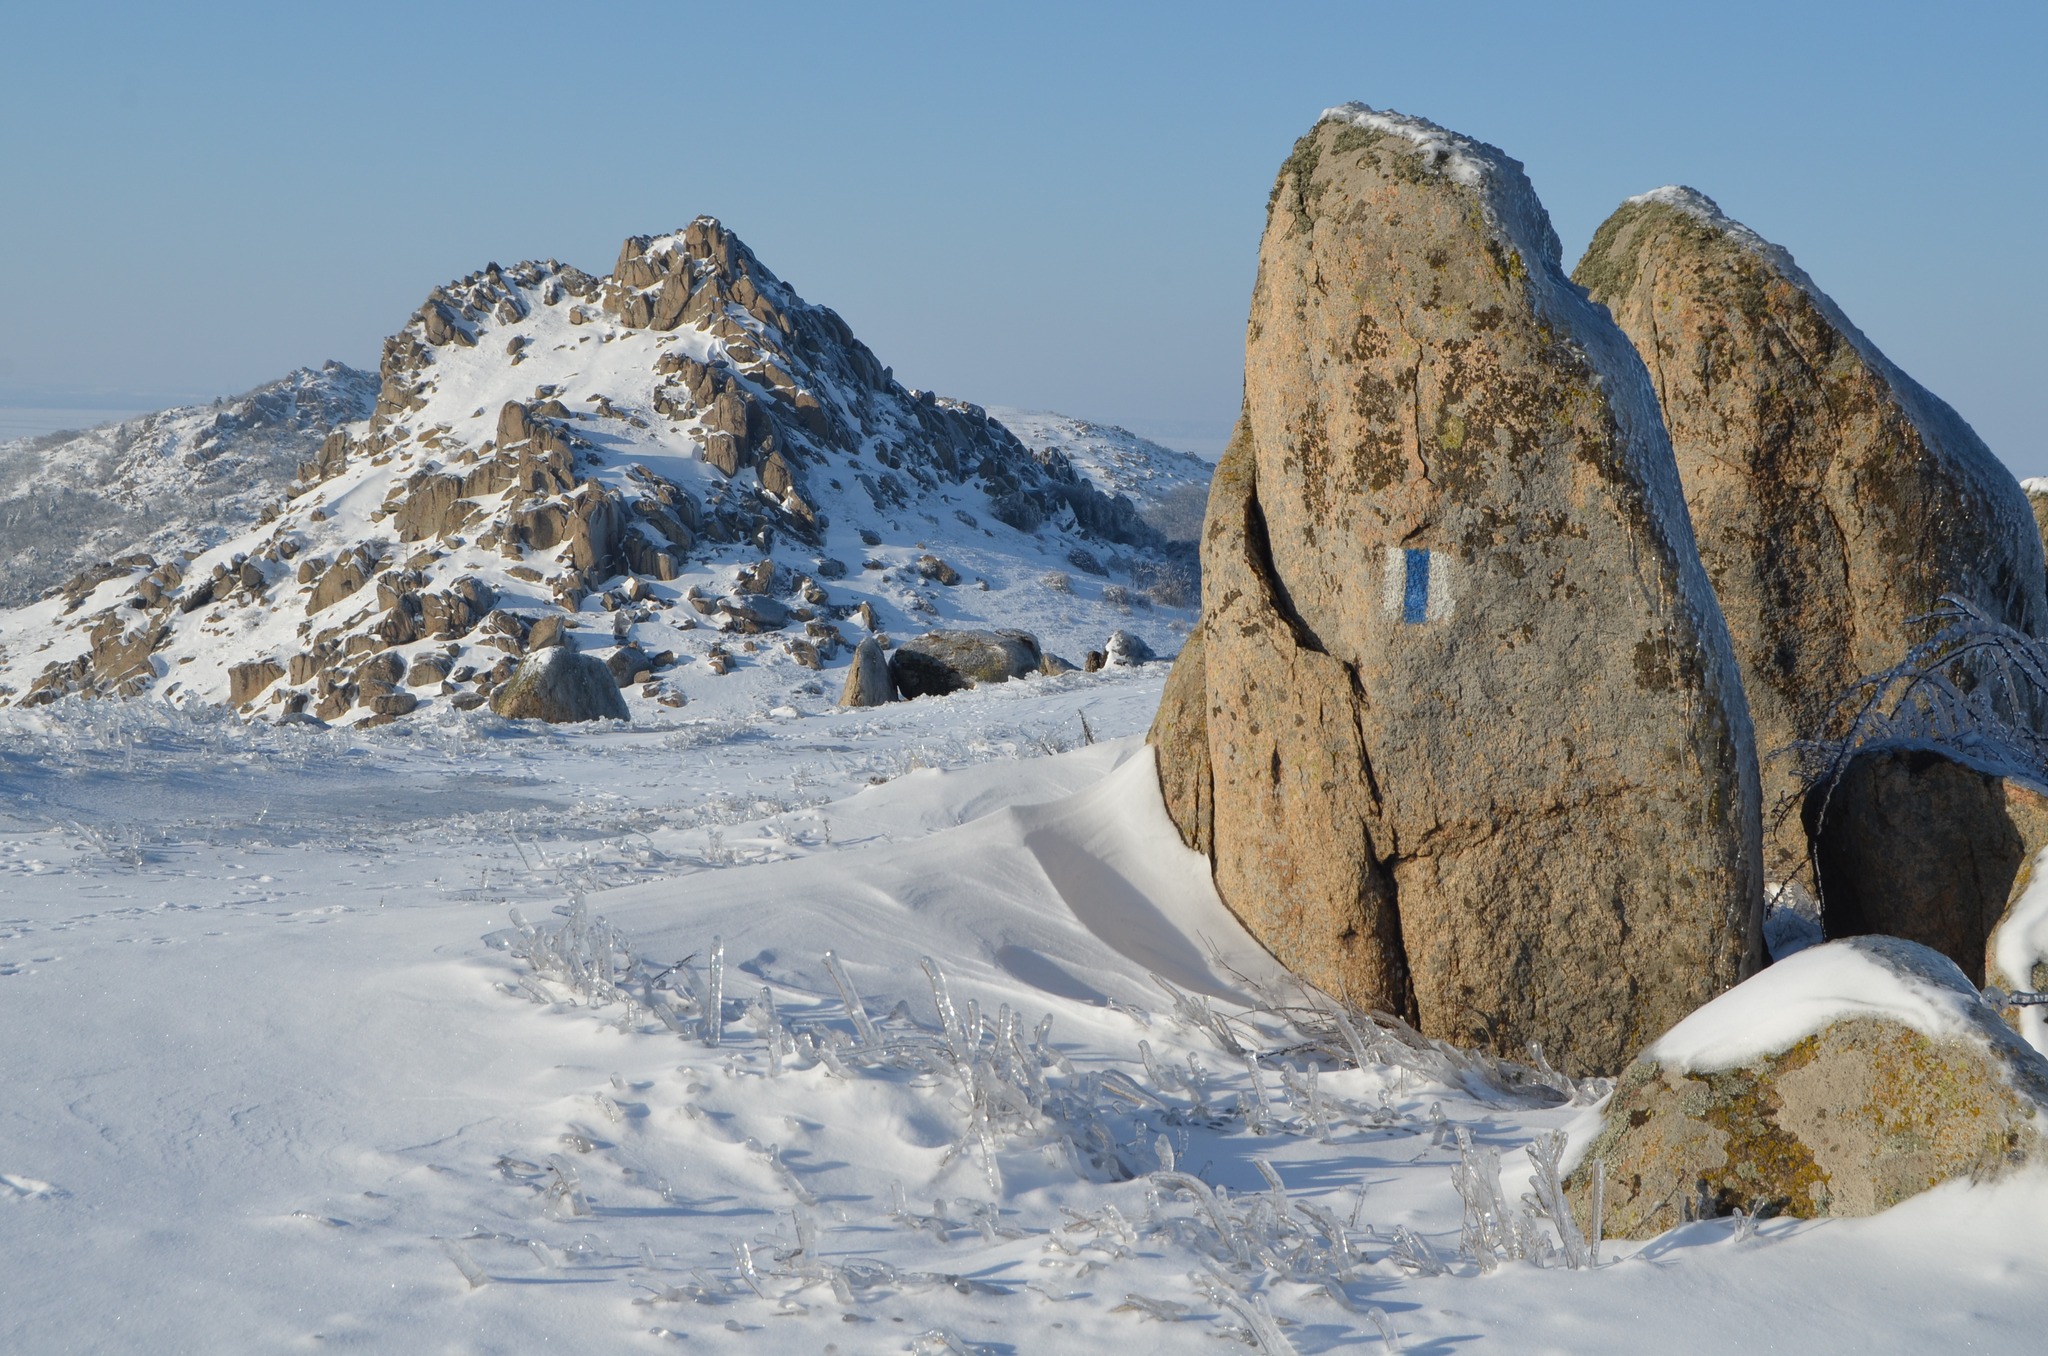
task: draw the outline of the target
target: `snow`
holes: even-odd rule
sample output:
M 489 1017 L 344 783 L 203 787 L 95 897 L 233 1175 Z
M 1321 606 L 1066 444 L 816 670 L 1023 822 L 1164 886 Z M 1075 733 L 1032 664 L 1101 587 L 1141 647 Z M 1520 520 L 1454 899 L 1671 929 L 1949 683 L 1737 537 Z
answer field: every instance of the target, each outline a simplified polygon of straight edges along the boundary
M 1383 1351 L 1382 1321 L 1404 1351 L 1614 1351 L 1783 1351 L 1954 1350 L 1959 1332 L 1989 1349 L 2029 1350 L 2048 1312 L 2038 1234 L 2048 1175 L 1939 1189 L 1869 1221 L 1694 1224 L 1646 1245 L 1606 1245 L 1596 1269 L 1504 1260 L 1485 1273 L 1465 1251 L 1453 1167 L 1498 1152 L 1510 1202 L 1537 1136 L 1598 1117 L 1537 1085 L 1513 1091 L 1374 1033 L 1363 1069 L 1316 1058 L 1275 1008 L 1304 1001 L 1226 913 L 1164 814 L 1142 743 L 1167 667 L 1157 663 L 849 712 L 688 709 L 627 727 L 543 730 L 453 711 L 371 732 L 242 723 L 212 708 L 74 701 L 0 716 L 0 1236 L 0 1351 L 256 1353 L 318 1348 L 453 1352 L 600 1351 L 1021 1352 L 1207 1349 L 1206 1336 L 1258 1331 L 1267 1351 Z M 506 947 L 516 909 L 538 935 L 607 936 L 672 975 L 665 1002 L 721 988 L 717 1035 L 548 976 Z M 948 1046 L 974 1026 L 985 1090 L 1037 1077 L 1053 1105 L 1101 1127 L 1074 1149 L 1002 1106 L 985 1141 Z M 1259 1061 L 1249 1065 L 1212 1034 L 1218 1016 Z M 1337 1266 L 1321 1218 L 1341 1234 L 1352 1261 Z M 1001 1074 L 992 1032 L 1016 1032 Z
M 482 499 L 483 522 L 436 542 L 397 543 L 385 509 L 415 473 L 453 469 L 495 437 L 502 405 L 553 396 L 571 411 L 565 423 L 589 450 L 583 475 L 631 499 L 642 495 L 641 467 L 672 482 L 704 504 L 763 493 L 752 471 L 730 481 L 703 459 L 701 419 L 678 422 L 658 412 L 659 359 L 677 351 L 711 363 L 757 392 L 765 389 L 767 363 L 732 360 L 726 341 L 700 326 L 665 332 L 628 327 L 562 292 L 562 266 L 534 264 L 505 274 L 503 308 L 478 311 L 475 347 L 440 346 L 419 377 L 419 400 L 382 454 L 353 456 L 340 472 L 277 504 L 275 521 L 239 530 L 235 514 L 186 540 L 205 549 L 182 566 L 188 582 L 251 558 L 266 572 L 268 591 L 163 616 L 172 633 L 153 654 L 148 701 L 224 703 L 233 665 L 268 658 L 284 666 L 326 630 L 363 632 L 384 610 L 369 587 L 308 618 L 296 562 L 332 557 L 374 540 L 390 551 L 380 569 L 398 568 L 424 545 L 445 553 L 420 565 L 427 593 L 468 575 L 493 589 L 500 609 L 531 614 L 556 610 L 546 577 L 563 568 L 563 547 L 533 550 L 489 544 L 484 523 L 525 496 L 516 489 Z M 1019 627 L 1074 663 L 1119 626 L 1139 630 L 1161 655 L 1174 654 L 1196 614 L 1194 592 L 1139 589 L 1153 553 L 1079 533 L 1069 511 L 1027 534 L 999 520 L 979 483 L 942 480 L 916 485 L 926 437 L 907 425 L 915 405 L 899 386 L 885 393 L 843 391 L 825 362 L 806 370 L 792 358 L 805 389 L 849 411 L 864 410 L 859 454 L 834 452 L 810 466 L 804 492 L 827 525 L 814 548 L 785 534 L 766 552 L 752 543 L 699 542 L 672 581 L 648 582 L 644 605 L 608 613 L 597 596 L 584 600 L 575 641 L 587 650 L 625 641 L 678 657 L 654 692 L 626 692 L 635 720 L 661 720 L 663 695 L 722 712 L 795 704 L 838 689 L 850 643 L 822 677 L 801 666 L 774 635 L 749 642 L 698 616 L 685 599 L 693 588 L 715 598 L 730 591 L 741 568 L 771 554 L 787 581 L 837 561 L 845 577 L 821 579 L 832 597 L 828 620 L 868 603 L 884 633 L 899 638 L 937 627 Z M 105 582 L 76 609 L 60 596 L 0 612 L 0 702 L 26 694 L 49 666 L 85 654 L 107 610 L 124 631 L 151 616 L 117 606 L 143 572 L 139 566 Z M 391 650 L 404 661 L 444 653 L 454 666 L 487 670 L 503 656 L 476 630 L 453 646 L 429 637 Z M 963 576 L 958 588 L 934 585 L 916 567 L 925 553 L 940 555 Z M 879 502 L 863 481 L 892 475 L 913 486 L 901 501 Z M 736 672 L 716 677 L 705 663 L 714 645 L 738 650 Z M 760 286 L 789 311 L 806 305 L 761 267 Z M 762 322 L 734 305 L 718 321 L 758 333 Z M 263 692 L 258 715 L 278 715 L 288 681 Z M 430 686 L 414 693 L 429 710 L 451 697 Z M 526 341 L 515 365 L 505 347 L 512 337 Z M 276 542 L 291 543 L 290 559 L 278 560 Z M 1073 561 L 1085 549 L 1098 573 Z
M 2017 988 L 2037 990 L 2037 968 L 2048 961 L 2048 875 L 2048 850 L 2032 862 L 2029 883 L 1993 932 L 1988 950 L 1996 968 Z M 2020 1035 L 2035 1049 L 2048 1056 L 2048 1006 L 2030 1005 L 2018 1009 Z
M 1644 1055 L 1682 1073 L 1732 1069 L 1784 1050 L 1835 1023 L 1858 1018 L 1873 1018 L 1899 1023 L 1932 1039 L 1982 1040 L 1982 1026 L 1991 1013 L 1957 967 L 1932 953 L 1901 954 L 1903 944 L 1887 937 L 1858 937 L 1810 946 L 1784 958 L 1686 1017 L 1647 1049 Z M 1939 965 L 1918 963 L 1929 956 Z
M 81 432 L 0 441 L 0 540 L 5 543 L 12 567 L 0 582 L 0 606 L 22 603 L 86 566 L 140 549 L 164 556 L 177 549 L 217 544 L 256 522 L 334 425 L 367 418 L 377 394 L 378 376 L 330 362 L 317 371 L 302 368 L 239 396 L 217 402 L 148 413 Z

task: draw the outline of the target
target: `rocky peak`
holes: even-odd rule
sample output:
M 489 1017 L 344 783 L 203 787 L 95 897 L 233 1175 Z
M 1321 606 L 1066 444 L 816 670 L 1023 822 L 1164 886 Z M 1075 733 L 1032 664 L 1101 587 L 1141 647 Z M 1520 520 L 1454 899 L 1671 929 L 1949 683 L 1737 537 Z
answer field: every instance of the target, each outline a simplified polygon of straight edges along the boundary
M 947 559 L 968 564 L 983 550 L 1013 565 L 1021 553 L 1132 577 L 1166 545 L 1125 496 L 1104 496 L 1057 453 L 1037 456 L 979 407 L 904 387 L 832 310 L 807 302 L 716 220 L 701 217 L 679 231 L 626 239 L 611 274 L 598 278 L 553 260 L 487 267 L 435 289 L 384 347 L 374 409 L 325 437 L 262 528 L 205 553 L 171 577 L 151 558 L 81 581 L 66 603 L 84 619 L 113 614 L 124 623 L 100 638 L 67 622 L 42 661 L 0 659 L 0 682 L 22 700 L 149 689 L 331 719 L 359 710 L 389 719 L 440 699 L 477 704 L 518 654 L 584 625 L 576 614 L 601 606 L 620 645 L 646 627 L 644 653 L 686 656 L 697 627 L 763 637 L 798 624 L 823 627 L 783 647 L 814 665 L 849 642 L 831 624 L 856 612 L 910 630 L 945 610 L 931 588 L 956 589 L 965 575 L 920 569 L 932 537 L 948 539 Z M 395 695 L 383 655 L 405 672 L 446 673 L 437 685 Z M 744 588 L 738 575 L 764 566 L 772 589 Z

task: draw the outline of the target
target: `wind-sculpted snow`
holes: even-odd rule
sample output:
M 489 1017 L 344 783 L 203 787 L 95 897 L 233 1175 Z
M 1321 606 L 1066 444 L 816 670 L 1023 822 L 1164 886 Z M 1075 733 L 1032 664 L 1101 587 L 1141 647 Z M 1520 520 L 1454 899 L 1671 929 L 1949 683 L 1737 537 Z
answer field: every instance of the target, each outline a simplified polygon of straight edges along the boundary
M 8 1099 L 0 1114 L 0 1350 L 594 1350 L 1030 1352 L 1193 1349 L 1230 1335 L 1262 1352 L 1560 1350 L 1726 1351 L 1731 1313 L 1767 1315 L 1774 1339 L 1803 1351 L 1948 1350 L 1959 1330 L 1996 1349 L 2027 1350 L 2048 1312 L 2035 1239 L 2048 1181 L 1939 1190 L 1872 1221 L 1697 1223 L 1643 1247 L 1560 1231 L 1556 1152 L 1582 1143 L 1596 1092 L 1543 1069 L 1460 1054 L 1293 988 L 1229 918 L 1166 818 L 1140 745 L 1162 678 L 1154 666 L 842 713 L 823 701 L 566 734 L 455 712 L 374 730 L 247 724 L 217 709 L 74 702 L 0 713 L 0 1009 Z

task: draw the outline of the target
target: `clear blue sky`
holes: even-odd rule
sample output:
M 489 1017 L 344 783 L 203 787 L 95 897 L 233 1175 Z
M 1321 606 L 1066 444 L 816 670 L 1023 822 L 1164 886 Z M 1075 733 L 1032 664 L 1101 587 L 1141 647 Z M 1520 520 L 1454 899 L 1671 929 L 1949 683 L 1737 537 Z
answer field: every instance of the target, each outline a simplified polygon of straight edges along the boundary
M 327 356 L 364 366 L 434 284 L 494 261 L 553 256 L 603 272 L 624 236 L 718 214 L 808 298 L 836 307 L 903 380 L 974 400 L 1064 410 L 1213 452 L 1226 434 L 1239 398 L 1242 334 L 1265 198 L 1279 161 L 1324 106 L 1353 99 L 1424 115 L 1522 158 L 1565 240 L 1567 266 L 1620 198 L 1669 181 L 1690 183 L 1790 250 L 1894 359 L 1956 405 L 2019 474 L 2048 473 L 2034 402 L 2048 364 L 2041 236 L 2048 4 L 1176 4 L 340 4 L 13 5 L 0 52 L 0 239 L 8 274 L 0 306 L 0 403 L 144 406 L 238 390 Z

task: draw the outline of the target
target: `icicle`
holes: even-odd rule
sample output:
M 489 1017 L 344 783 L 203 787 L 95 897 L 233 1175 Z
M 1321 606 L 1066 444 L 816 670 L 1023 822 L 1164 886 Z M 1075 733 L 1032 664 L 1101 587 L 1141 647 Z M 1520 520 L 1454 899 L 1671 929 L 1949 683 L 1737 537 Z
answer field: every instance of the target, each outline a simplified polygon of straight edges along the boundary
M 964 1065 L 969 1059 L 969 1050 L 966 1036 L 953 1003 L 945 976 L 935 960 L 929 956 L 921 957 L 921 965 L 929 978 L 942 1031 L 956 1061 Z M 1052 1020 L 1049 1013 L 1040 1026 L 1040 1046 Z
M 705 1044 L 714 1047 L 720 1044 L 723 1031 L 723 1001 L 724 949 L 721 937 L 714 936 L 708 967 L 707 987 L 701 1027 Z
M 1243 1321 L 1253 1340 L 1253 1345 L 1265 1356 L 1300 1356 L 1296 1347 L 1285 1337 L 1262 1295 L 1253 1296 L 1249 1304 L 1232 1295 L 1218 1292 L 1217 1299 Z
M 734 1251 L 740 1275 L 760 1298 L 767 1298 L 753 1258 L 750 1245 L 744 1241 L 734 1244 Z
M 1588 1240 L 1589 1266 L 1598 1268 L 1604 1229 L 1605 1161 L 1595 1158 L 1593 1166 L 1593 1172 L 1590 1190 L 1590 1234 Z
M 1384 1310 L 1376 1305 L 1367 1309 L 1365 1315 L 1373 1324 L 1378 1331 L 1383 1343 L 1385 1356 L 1400 1356 L 1401 1348 L 1397 1332 L 1391 1320 Z
M 1284 1183 L 1270 1162 L 1264 1157 L 1254 1156 L 1252 1162 L 1268 1185 L 1270 1196 L 1277 1218 L 1285 1219 L 1288 1212 L 1288 1199 Z
M 1533 1178 L 1538 1200 L 1557 1232 L 1559 1244 L 1567 1266 L 1578 1270 L 1590 1264 L 1586 1247 L 1565 1196 L 1560 1166 L 1567 1138 L 1563 1131 L 1552 1131 L 1538 1136 L 1525 1150 L 1535 1169 Z
M 862 1045 L 872 1047 L 881 1045 L 879 1035 L 844 969 L 834 953 L 828 950 L 824 955 L 823 961 L 839 990 Z
M 1397 1225 L 1394 1230 L 1395 1242 L 1389 1256 L 1397 1263 L 1425 1276 L 1441 1276 L 1448 1270 L 1428 1242 L 1404 1225 Z
M 489 1284 L 491 1278 L 471 1257 L 459 1243 L 450 1239 L 438 1239 L 439 1245 L 467 1281 L 472 1291 Z
M 1243 1060 L 1256 1096 L 1256 1110 L 1250 1115 L 1252 1132 L 1257 1135 L 1266 1135 L 1272 1114 L 1272 1106 L 1255 1059 L 1249 1052 L 1243 1052 Z
M 1161 1172 L 1170 1173 L 1175 1172 L 1176 1158 L 1171 1142 L 1163 1132 L 1156 1136 L 1154 1146 Z

